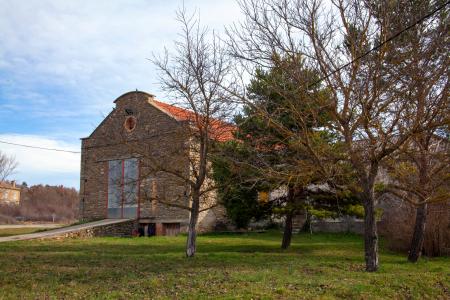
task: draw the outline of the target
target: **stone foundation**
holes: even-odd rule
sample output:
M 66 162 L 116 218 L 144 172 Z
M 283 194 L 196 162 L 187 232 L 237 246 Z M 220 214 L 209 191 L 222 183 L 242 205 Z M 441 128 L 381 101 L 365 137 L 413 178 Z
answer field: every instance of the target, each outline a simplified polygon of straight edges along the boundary
M 55 235 L 55 236 L 40 238 L 43 239 L 52 239 L 75 238 L 82 238 L 105 237 L 132 237 L 133 231 L 137 228 L 137 224 L 135 220 L 131 220 L 125 222 L 100 226 L 89 228 L 82 229 L 75 231 L 67 233 L 61 233 L 61 235 Z

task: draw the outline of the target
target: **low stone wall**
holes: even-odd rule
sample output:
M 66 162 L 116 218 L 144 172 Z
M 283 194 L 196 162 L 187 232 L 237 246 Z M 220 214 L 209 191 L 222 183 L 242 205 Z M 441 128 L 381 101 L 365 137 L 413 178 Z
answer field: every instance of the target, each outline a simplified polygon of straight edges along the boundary
M 342 233 L 346 233 L 346 232 L 358 234 L 364 234 L 364 221 L 362 220 L 351 218 L 342 218 L 340 219 L 335 219 L 315 220 L 311 222 L 311 226 L 312 232 L 321 232 Z
M 415 208 L 408 204 L 394 199 L 386 198 L 381 201 L 379 206 L 383 209 L 383 214 L 380 223 L 378 227 L 380 236 L 382 236 L 386 239 L 388 248 L 397 251 L 408 251 L 411 241 L 413 233 L 416 214 Z M 422 254 L 429 256 L 437 256 L 450 255 L 450 199 L 445 202 L 429 204 L 428 206 L 427 221 L 424 240 L 424 245 Z
M 48 237 L 44 237 L 41 239 L 52 239 L 75 238 L 81 238 L 104 237 L 110 236 L 113 237 L 131 237 L 133 232 L 137 228 L 137 224 L 135 220 L 132 220 L 124 222 L 98 226 L 90 228 L 80 229 L 80 230 L 67 233 L 62 233 L 59 235 Z

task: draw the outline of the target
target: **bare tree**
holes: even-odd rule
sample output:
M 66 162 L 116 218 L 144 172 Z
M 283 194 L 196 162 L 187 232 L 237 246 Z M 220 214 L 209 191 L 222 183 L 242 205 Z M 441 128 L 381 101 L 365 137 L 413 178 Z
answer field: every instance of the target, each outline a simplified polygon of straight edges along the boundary
M 300 91 L 306 91 L 313 86 L 319 85 L 329 91 L 332 104 L 328 108 L 333 121 L 328 129 L 339 137 L 346 153 L 346 158 L 355 173 L 358 183 L 355 189 L 363 203 L 365 214 L 364 220 L 365 230 L 364 234 L 366 271 L 376 271 L 378 267 L 378 238 L 375 211 L 376 198 L 374 189 L 381 162 L 389 157 L 414 135 L 422 130 L 429 115 L 417 112 L 426 111 L 428 103 L 422 98 L 405 99 L 401 81 L 403 72 L 396 72 L 401 69 L 405 71 L 412 62 L 402 55 L 396 59 L 392 54 L 398 47 L 388 42 L 400 33 L 389 24 L 379 20 L 393 20 L 392 12 L 385 9 L 376 11 L 367 1 L 335 0 L 328 4 L 318 0 L 244 0 L 240 2 L 245 18 L 243 22 L 228 29 L 230 40 L 229 44 L 232 54 L 242 62 L 242 67 L 251 73 L 257 68 L 269 68 L 278 57 L 294 57 L 300 53 L 305 57 L 305 63 L 309 68 L 317 70 L 323 75 L 320 79 L 305 80 L 299 87 Z M 302 142 L 308 146 L 311 142 L 303 137 Z M 421 12 L 411 24 L 427 12 Z M 397 13 L 395 17 L 402 21 L 402 16 Z M 446 100 L 441 93 L 440 102 Z M 296 112 L 300 117 L 304 114 Z M 309 111 L 307 115 L 315 115 Z
M 190 204 L 188 208 L 190 212 L 190 218 L 186 248 L 186 257 L 193 257 L 196 251 L 196 227 L 199 215 L 203 205 L 202 201 L 207 201 L 207 192 L 215 188 L 213 183 L 210 179 L 211 165 L 210 160 L 214 150 L 214 143 L 221 140 L 220 135 L 230 131 L 230 124 L 223 121 L 231 116 L 232 104 L 229 93 L 225 91 L 232 88 L 232 83 L 229 79 L 230 71 L 230 62 L 215 33 L 211 33 L 207 28 L 201 27 L 199 19 L 195 15 L 189 16 L 184 8 L 177 12 L 177 19 L 182 26 L 181 39 L 175 43 L 175 53 L 171 54 L 166 50 L 165 57 L 156 57 L 152 60 L 161 72 L 161 82 L 163 89 L 176 100 L 176 104 L 193 112 L 188 120 L 186 129 L 190 140 L 189 147 L 190 167 L 189 178 L 185 178 L 190 188 Z
M 18 166 L 18 162 L 16 160 L 14 156 L 8 156 L 7 154 L 3 153 L 0 150 L 0 182 L 5 181 L 8 177 L 14 173 Z
M 448 34 L 449 20 L 448 13 L 438 13 L 444 2 L 424 0 L 411 4 L 403 5 L 382 1 L 372 1 L 371 5 L 376 19 L 392 31 L 400 31 L 404 26 L 404 19 L 412 22 L 426 12 L 437 12 L 426 20 L 405 31 L 399 39 L 393 41 L 387 52 L 386 64 L 392 74 L 399 79 L 396 84 L 395 93 L 407 103 L 421 103 L 412 107 L 411 112 L 417 115 L 415 119 L 404 118 L 399 124 L 400 131 L 405 132 L 410 128 L 415 126 L 415 120 L 420 120 L 422 129 L 415 134 L 412 138 L 399 148 L 398 154 L 391 160 L 387 161 L 393 179 L 386 189 L 416 207 L 416 221 L 408 259 L 414 263 L 419 258 L 423 243 L 427 216 L 428 203 L 443 201 L 449 199 L 448 188 L 448 178 L 445 174 L 449 166 L 449 146 L 445 136 L 446 126 L 448 127 L 450 108 L 448 104 L 448 94 L 449 84 L 448 75 L 449 53 Z M 388 10 L 393 13 L 385 14 L 382 10 Z
M 401 148 L 398 154 L 393 159 L 386 162 L 387 168 L 392 179 L 385 187 L 384 192 L 389 193 L 413 206 L 416 210 L 415 224 L 411 242 L 408 260 L 415 263 L 420 257 L 423 247 L 427 223 L 428 207 L 431 203 L 448 202 L 450 198 L 450 178 L 448 175 L 448 169 L 450 165 L 450 147 L 449 143 L 446 139 L 435 134 L 432 129 L 417 136 L 412 139 Z

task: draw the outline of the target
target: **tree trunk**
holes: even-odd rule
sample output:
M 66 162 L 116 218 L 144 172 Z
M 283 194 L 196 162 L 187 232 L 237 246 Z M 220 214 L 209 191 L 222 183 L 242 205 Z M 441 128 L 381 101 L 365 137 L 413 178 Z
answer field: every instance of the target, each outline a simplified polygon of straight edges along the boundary
M 411 262 L 417 262 L 420 257 L 422 253 L 427 219 L 427 213 L 428 207 L 427 203 L 424 203 L 416 209 L 416 216 L 413 235 L 411 241 L 410 250 L 408 256 L 408 260 Z M 427 159 L 426 153 L 422 152 L 420 154 L 418 167 L 419 169 L 419 184 L 423 191 L 427 191 L 427 184 L 429 180 L 428 167 L 429 159 Z M 426 141 L 422 138 L 423 139 L 419 139 L 420 143 L 424 149 L 428 149 Z M 420 201 L 424 201 L 426 199 L 419 198 Z
M 293 211 L 290 211 L 286 216 L 284 231 L 282 243 L 281 247 L 282 249 L 286 249 L 290 246 L 291 242 L 293 227 Z
M 194 191 L 193 194 L 191 211 L 188 232 L 186 247 L 186 257 L 192 257 L 195 255 L 196 249 L 196 228 L 199 212 L 199 193 Z
M 288 188 L 287 201 L 287 205 L 288 211 L 286 217 L 284 231 L 282 243 L 281 247 L 282 249 L 286 249 L 290 246 L 291 242 L 293 226 L 293 221 L 294 209 L 291 207 L 294 206 L 295 195 L 295 191 L 294 187 L 290 186 Z
M 417 262 L 421 255 L 422 250 L 424 241 L 424 236 L 426 227 L 427 215 L 427 208 L 428 208 L 426 203 L 425 203 L 418 207 L 416 213 L 416 217 L 414 231 L 412 238 L 411 243 L 408 259 L 411 262 Z
M 374 272 L 378 270 L 378 239 L 376 219 L 375 210 L 375 203 L 374 198 L 373 189 L 370 189 L 370 192 L 366 193 L 364 200 L 363 198 L 365 215 L 364 218 L 364 233 L 365 253 L 366 271 L 370 272 Z

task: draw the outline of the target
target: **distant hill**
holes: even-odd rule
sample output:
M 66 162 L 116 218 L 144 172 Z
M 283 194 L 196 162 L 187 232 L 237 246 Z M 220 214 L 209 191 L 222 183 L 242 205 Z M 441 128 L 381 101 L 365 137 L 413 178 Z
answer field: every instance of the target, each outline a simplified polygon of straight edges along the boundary
M 57 222 L 60 223 L 71 222 L 77 219 L 78 211 L 78 192 L 73 188 L 69 188 L 62 186 L 36 185 L 28 187 L 25 185 L 21 185 L 21 197 L 19 205 L 0 205 L 0 223 L 13 223 L 12 220 L 29 221 Z

